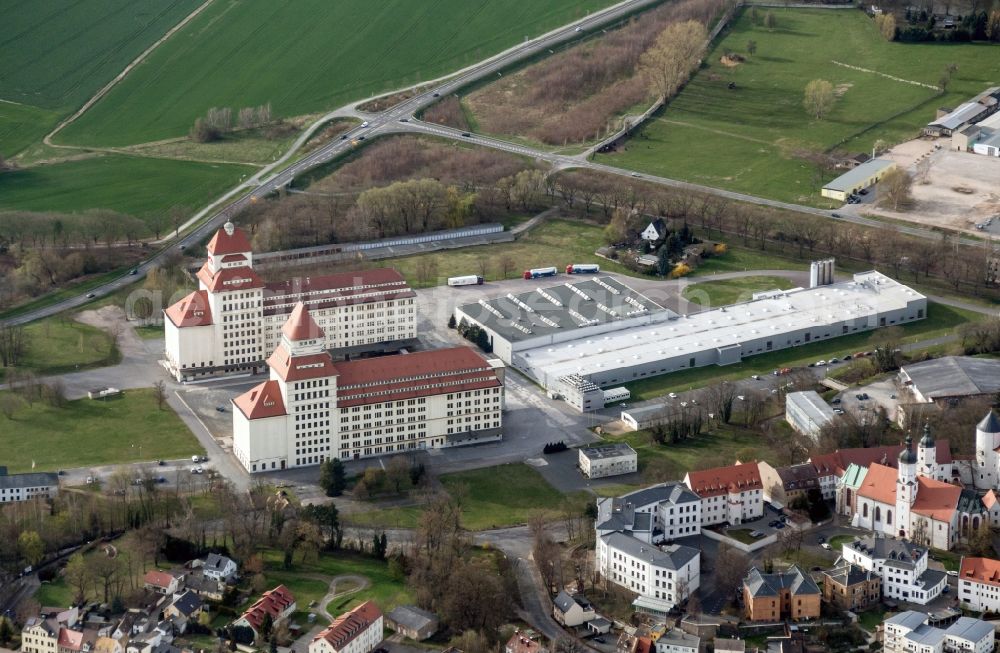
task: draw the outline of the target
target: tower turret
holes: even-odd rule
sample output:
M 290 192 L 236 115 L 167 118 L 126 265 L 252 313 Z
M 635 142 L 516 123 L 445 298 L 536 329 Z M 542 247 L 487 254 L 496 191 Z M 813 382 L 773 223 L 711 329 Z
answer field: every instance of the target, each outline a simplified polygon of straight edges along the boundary
M 1000 474 L 1000 457 L 997 450 L 1000 445 L 1000 419 L 992 409 L 976 426 L 976 465 L 973 471 L 975 488 L 984 490 L 996 488 Z
M 912 438 L 908 435 L 905 441 L 905 445 L 898 458 L 898 468 L 896 488 L 896 499 L 895 522 L 887 516 L 887 532 L 906 537 L 909 526 L 911 507 L 915 501 L 918 489 L 916 480 L 917 464 L 917 455 L 913 448 Z
M 937 478 L 936 444 L 931 433 L 929 422 L 926 420 L 923 431 L 923 435 L 918 444 L 917 454 L 919 475 L 927 477 Z

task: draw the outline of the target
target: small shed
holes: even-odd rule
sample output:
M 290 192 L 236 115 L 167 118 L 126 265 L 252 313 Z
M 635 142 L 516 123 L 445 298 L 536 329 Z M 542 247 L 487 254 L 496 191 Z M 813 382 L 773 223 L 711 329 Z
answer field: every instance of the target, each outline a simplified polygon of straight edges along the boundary
M 422 641 L 432 636 L 438 630 L 439 622 L 437 615 L 414 606 L 405 605 L 397 607 L 386 615 L 386 626 L 407 638 L 417 641 Z

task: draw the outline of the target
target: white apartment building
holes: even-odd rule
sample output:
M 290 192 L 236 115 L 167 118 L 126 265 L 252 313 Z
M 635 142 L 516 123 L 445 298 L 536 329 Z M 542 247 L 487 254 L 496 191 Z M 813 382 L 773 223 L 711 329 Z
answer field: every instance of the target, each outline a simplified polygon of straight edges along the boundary
M 325 332 L 322 348 L 346 354 L 394 350 L 416 338 L 416 318 L 415 295 L 401 275 L 391 268 L 299 278 L 273 283 L 264 282 L 254 270 L 251 244 L 244 232 L 229 222 L 209 241 L 207 260 L 197 273 L 199 288 L 165 310 L 165 366 L 180 381 L 200 376 L 242 371 L 256 371 L 263 366 L 265 357 L 280 342 L 280 329 L 297 303 L 305 303 Z
M 249 472 L 315 465 L 334 457 L 347 460 L 412 450 L 433 449 L 500 440 L 504 402 L 503 365 L 498 361 L 486 361 L 467 346 L 335 363 L 324 347 L 324 332 L 300 302 L 282 328 L 282 342 L 267 361 L 271 378 L 233 400 L 234 454 Z
M 699 653 L 700 647 L 700 638 L 696 636 L 686 633 L 678 628 L 673 628 L 662 635 L 656 640 L 654 648 L 656 653 Z
M 964 557 L 961 563 L 958 580 L 958 598 L 963 607 L 980 612 L 1000 612 L 1000 560 L 975 557 Z
M 637 472 L 637 453 L 626 443 L 615 443 L 607 445 L 580 448 L 578 456 L 578 464 L 582 474 L 586 477 L 592 479 Z
M 629 493 L 616 498 L 598 498 L 597 503 L 598 516 L 595 525 L 597 538 L 617 531 L 630 533 L 633 537 L 648 544 L 656 544 L 672 541 L 679 538 L 699 535 L 701 530 L 700 498 L 684 486 L 676 483 L 665 483 Z
M 26 622 L 22 631 L 21 644 L 21 652 L 26 653 L 58 653 L 58 640 L 60 625 L 53 620 L 37 617 L 32 617 Z
M 700 585 L 700 550 L 691 547 L 676 544 L 656 547 L 621 532 L 612 532 L 597 539 L 596 561 L 598 573 L 606 580 L 639 594 L 633 604 L 637 611 L 663 616 L 677 605 L 686 600 Z
M 0 503 L 27 501 L 38 498 L 53 498 L 58 495 L 59 481 L 57 473 L 40 473 L 36 472 L 19 474 L 8 474 L 6 466 L 0 466 Z
M 703 526 L 726 523 L 734 525 L 763 516 L 763 488 L 758 465 L 754 460 L 747 463 L 686 473 L 684 484 L 701 498 L 701 522 Z
M 993 625 L 984 621 L 967 617 L 961 617 L 945 629 L 933 627 L 927 624 L 928 614 L 912 611 L 904 611 L 884 620 L 884 650 L 888 653 L 992 653 L 994 647 L 995 635 Z
M 373 601 L 366 601 L 352 610 L 340 616 L 310 642 L 308 649 L 309 653 L 369 653 L 378 647 L 383 638 L 383 616 L 381 611 Z
M 842 549 L 842 560 L 852 563 L 881 577 L 883 594 L 886 598 L 906 601 L 924 605 L 940 595 L 946 585 L 946 575 L 943 571 L 927 569 L 928 550 L 908 541 L 875 534 L 844 543 Z

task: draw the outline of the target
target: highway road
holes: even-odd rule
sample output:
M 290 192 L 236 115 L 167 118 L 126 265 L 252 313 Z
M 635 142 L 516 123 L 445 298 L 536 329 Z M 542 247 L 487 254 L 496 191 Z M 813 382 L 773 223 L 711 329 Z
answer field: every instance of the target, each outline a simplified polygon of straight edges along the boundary
M 455 140 L 462 140 L 548 162 L 558 169 L 585 168 L 619 176 L 637 178 L 667 187 L 685 189 L 741 201 L 846 221 L 869 227 L 885 228 L 885 223 L 858 216 L 847 215 L 661 177 L 642 174 L 589 161 L 583 156 L 559 155 L 499 139 L 472 134 L 465 136 L 458 130 L 418 121 L 414 116 L 442 96 L 456 92 L 471 83 L 489 76 L 500 75 L 505 68 L 565 43 L 589 34 L 630 14 L 660 2 L 662 0 L 625 0 L 619 3 L 520 44 L 460 71 L 384 112 L 373 114 L 361 112 L 356 107 L 368 100 L 356 102 L 332 111 L 311 126 L 276 163 L 225 194 L 211 205 L 221 207 L 204 220 L 143 262 L 134 271 L 82 294 L 3 320 L 7 324 L 23 324 L 82 306 L 97 298 L 109 295 L 135 282 L 161 261 L 171 248 L 186 249 L 198 244 L 253 202 L 289 184 L 297 176 L 353 149 L 357 141 L 397 133 L 422 133 Z M 270 170 L 288 160 L 322 124 L 336 116 L 351 116 L 364 120 L 361 124 L 280 171 L 270 174 Z M 919 237 L 940 240 L 940 233 L 918 227 L 898 226 L 900 232 Z M 978 244 L 974 239 L 958 238 L 964 244 Z M 198 214 L 209 214 L 211 207 Z

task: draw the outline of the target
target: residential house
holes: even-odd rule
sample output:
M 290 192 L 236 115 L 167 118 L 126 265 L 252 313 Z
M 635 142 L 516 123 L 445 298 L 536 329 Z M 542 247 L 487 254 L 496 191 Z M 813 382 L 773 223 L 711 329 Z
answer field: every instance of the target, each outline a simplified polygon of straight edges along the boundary
M 383 637 L 383 616 L 381 611 L 373 601 L 366 601 L 350 611 L 340 616 L 310 642 L 308 649 L 309 653 L 369 653 L 377 648 Z
M 746 649 L 746 644 L 745 640 L 738 638 L 727 638 L 717 637 L 714 641 L 714 647 L 715 653 L 745 653 Z
M 224 583 L 212 578 L 206 577 L 200 569 L 196 569 L 185 577 L 185 588 L 195 592 L 205 600 L 214 601 L 223 601 L 226 586 Z
M 185 622 L 191 619 L 197 619 L 202 612 L 203 604 L 202 599 L 195 591 L 187 590 L 182 593 L 174 595 L 173 599 L 163 610 L 164 617 L 168 619 L 177 619 Z
M 595 619 L 597 614 L 594 608 L 582 594 L 572 594 L 562 589 L 553 601 L 553 615 L 556 621 L 566 627 L 576 627 Z
M 284 585 L 280 585 L 271 590 L 264 592 L 261 598 L 257 601 L 237 619 L 233 622 L 233 626 L 244 626 L 252 629 L 255 637 L 260 635 L 260 629 L 266 615 L 271 615 L 272 624 L 276 625 L 285 620 L 295 611 L 297 606 L 293 595 Z
M 757 462 L 753 461 L 746 464 L 737 463 L 731 466 L 698 471 L 688 472 L 684 480 L 685 485 L 701 499 L 701 522 L 702 526 L 724 523 L 735 525 L 763 516 L 763 487 Z
M 637 471 L 637 452 L 626 443 L 616 443 L 607 445 L 580 448 L 578 455 L 578 466 L 584 476 L 591 479 L 631 473 Z
M 0 466 L 0 503 L 26 501 L 38 498 L 53 498 L 57 496 L 59 488 L 59 479 L 56 473 L 33 472 L 18 474 L 8 474 L 6 466 Z
M 100 636 L 96 641 L 94 646 L 93 653 L 124 653 L 124 648 L 121 641 L 120 641 L 108 636 Z
M 97 632 L 89 629 L 77 630 L 65 627 L 59 629 L 58 642 L 58 653 L 88 653 L 92 650 L 97 639 Z
M 58 653 L 59 625 L 55 620 L 39 617 L 34 617 L 27 620 L 22 630 L 21 651 L 25 653 Z
M 426 640 L 437 632 L 439 625 L 439 619 L 437 615 L 417 607 L 408 605 L 406 606 L 398 606 L 386 615 L 385 621 L 388 628 L 412 640 L 419 641 Z
M 962 606 L 971 610 L 996 613 L 1000 611 L 1000 560 L 978 557 L 964 557 L 961 562 L 958 579 L 958 598 Z
M 679 629 L 671 629 L 656 639 L 654 643 L 655 653 L 699 653 L 700 645 L 701 641 L 699 637 L 686 633 Z
M 743 582 L 744 614 L 747 621 L 776 621 L 787 618 L 792 620 L 813 619 L 819 617 L 821 593 L 818 587 L 811 577 L 803 572 L 795 565 L 785 571 L 767 574 L 753 566 Z
M 227 582 L 235 578 L 238 568 L 236 562 L 229 558 L 215 553 L 210 553 L 206 558 L 202 567 L 204 576 L 218 581 Z
M 668 234 L 668 229 L 665 221 L 661 218 L 657 218 L 649 223 L 647 227 L 641 232 L 641 238 L 647 242 L 654 243 L 663 240 Z
M 180 578 L 169 572 L 157 570 L 150 570 L 144 576 L 143 581 L 145 589 L 163 595 L 171 595 L 177 592 L 180 588 Z
M 883 594 L 886 598 L 907 601 L 924 605 L 940 595 L 946 585 L 946 576 L 944 572 L 927 568 L 928 550 L 905 540 L 875 534 L 844 543 L 842 549 L 842 561 L 856 565 L 881 577 Z
M 846 611 L 863 611 L 875 605 L 881 600 L 882 592 L 882 578 L 872 570 L 868 570 L 841 559 L 832 569 L 823 572 L 823 599 L 838 609 Z
M 820 490 L 819 478 L 815 468 L 812 464 L 806 463 L 775 468 L 768 463 L 763 461 L 758 463 L 760 475 L 763 486 L 763 496 L 765 501 L 787 507 L 794 500 L 798 497 L 805 497 L 809 490 Z

